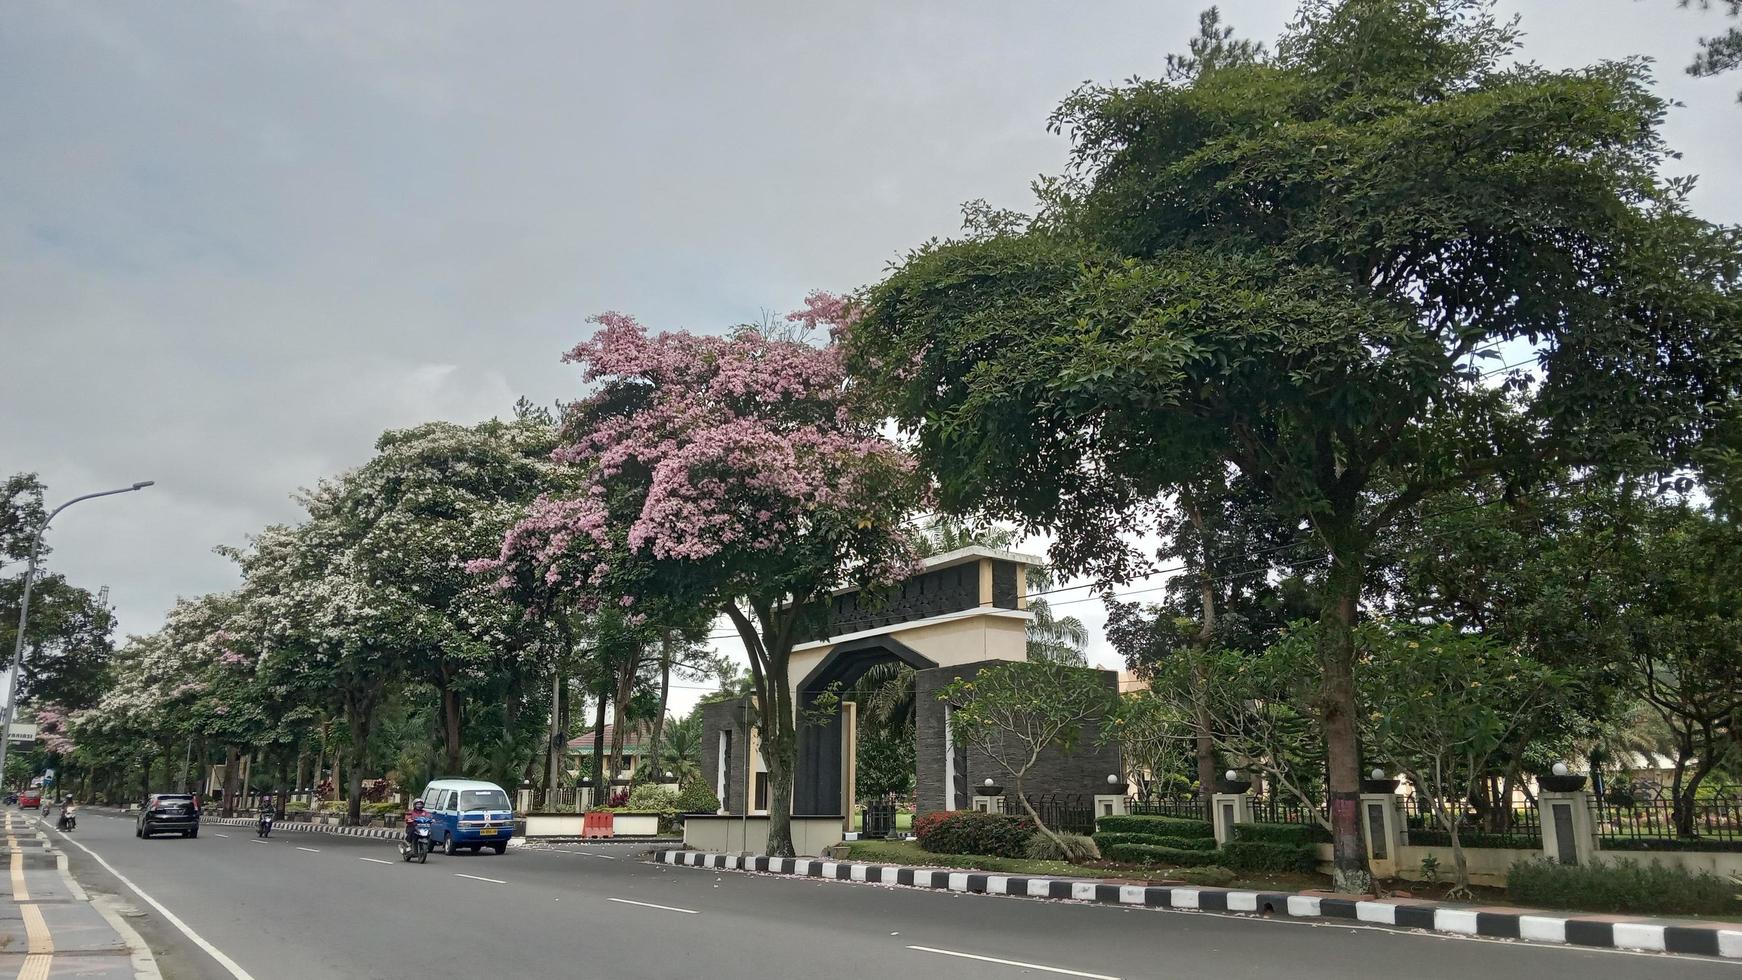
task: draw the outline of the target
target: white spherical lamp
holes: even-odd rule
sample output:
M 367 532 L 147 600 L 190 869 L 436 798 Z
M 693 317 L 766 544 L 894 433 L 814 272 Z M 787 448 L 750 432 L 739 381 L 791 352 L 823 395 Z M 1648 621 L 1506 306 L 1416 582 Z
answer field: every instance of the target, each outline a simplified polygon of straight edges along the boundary
M 1374 780 L 1383 780 L 1386 778 L 1384 770 L 1379 767 L 1374 767 L 1370 773 L 1370 778 Z
M 1552 773 L 1557 776 L 1564 776 L 1569 775 L 1569 767 L 1563 762 L 1555 762 L 1552 767 Z
M 1236 770 L 1230 769 L 1224 773 L 1224 777 L 1227 781 L 1232 782 L 1239 781 L 1239 774 Z
M 989 787 L 995 785 L 993 778 L 987 777 L 983 783 L 984 786 Z

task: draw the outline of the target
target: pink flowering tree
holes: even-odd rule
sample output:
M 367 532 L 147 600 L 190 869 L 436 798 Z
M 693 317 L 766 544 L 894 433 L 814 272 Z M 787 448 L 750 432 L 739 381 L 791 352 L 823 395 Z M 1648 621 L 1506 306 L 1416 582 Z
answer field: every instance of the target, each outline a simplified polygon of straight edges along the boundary
M 505 537 L 498 557 L 473 564 L 509 589 L 534 583 L 566 591 L 591 609 L 613 604 L 630 618 L 656 616 L 659 606 L 711 609 L 729 619 L 749 659 L 770 793 L 769 854 L 792 854 L 789 818 L 797 745 L 797 720 L 788 663 L 805 617 L 813 615 L 832 589 L 850 585 L 872 588 L 895 581 L 914 568 L 914 549 L 903 520 L 925 497 L 911 459 L 878 432 L 877 420 L 857 416 L 838 350 L 744 328 L 726 336 L 648 332 L 629 316 L 611 312 L 595 318 L 597 333 L 566 355 L 596 388 L 570 407 L 556 459 L 578 473 L 577 493 L 541 499 Z M 789 320 L 803 328 L 840 328 L 848 312 L 840 300 L 818 292 Z

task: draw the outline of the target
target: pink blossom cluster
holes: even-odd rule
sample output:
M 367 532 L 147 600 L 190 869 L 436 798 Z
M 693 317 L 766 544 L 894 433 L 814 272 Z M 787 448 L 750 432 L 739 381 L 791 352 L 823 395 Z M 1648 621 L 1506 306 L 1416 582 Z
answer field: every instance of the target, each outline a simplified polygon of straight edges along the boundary
M 892 476 L 912 474 L 914 461 L 848 410 L 848 381 L 839 347 L 768 338 L 751 329 L 720 337 L 668 331 L 651 336 L 634 318 L 612 311 L 593 318 L 600 329 L 564 357 L 583 366 L 586 381 L 603 383 L 600 392 L 573 407 L 588 427 L 554 452 L 555 461 L 578 466 L 587 480 L 576 500 L 541 500 L 507 536 L 497 558 L 470 563 L 473 572 L 508 572 L 512 566 L 541 568 L 545 584 L 600 585 L 609 572 L 611 538 L 605 501 L 606 482 L 629 471 L 649 474 L 640 513 L 621 534 L 631 550 L 663 560 L 706 561 L 730 550 L 766 553 L 784 548 L 826 518 L 837 524 L 865 526 L 888 514 Z M 852 314 L 847 301 L 816 291 L 791 321 L 841 328 Z
M 67 755 L 73 752 L 76 746 L 70 734 L 69 715 L 62 706 L 52 703 L 36 705 L 35 712 L 38 739 L 46 751 L 59 755 Z

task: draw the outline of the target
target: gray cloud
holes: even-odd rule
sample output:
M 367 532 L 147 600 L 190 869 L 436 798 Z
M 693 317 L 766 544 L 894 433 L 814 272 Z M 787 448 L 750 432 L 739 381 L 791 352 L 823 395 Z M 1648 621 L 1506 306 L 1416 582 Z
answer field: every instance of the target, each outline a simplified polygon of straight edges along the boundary
M 173 598 L 231 586 L 235 576 L 209 549 L 296 513 L 289 492 L 363 459 L 380 430 L 436 417 L 468 421 L 505 411 L 518 393 L 546 402 L 573 394 L 576 378 L 556 360 L 600 309 L 631 310 L 652 324 L 713 329 L 794 305 L 810 287 L 852 288 L 920 239 L 953 231 L 964 199 L 1024 207 L 1030 178 L 1060 168 L 1065 144 L 1042 129 L 1046 113 L 1077 81 L 1153 73 L 1193 30 L 1201 0 L 1065 4 L 998 0 L 970 3 L 382 3 L 337 5 L 261 0 L 251 3 L 14 5 L 0 40 L 0 468 L 42 471 L 55 497 L 150 477 L 158 488 L 70 511 L 55 538 L 57 565 L 85 584 L 110 584 L 126 630 L 150 630 Z M 1643 52 L 1660 58 L 1665 91 L 1687 103 L 1669 122 L 1682 168 L 1710 175 L 1696 202 L 1712 218 L 1742 218 L 1742 196 L 1716 181 L 1733 165 L 1742 135 L 1733 79 L 1693 81 L 1679 71 L 1713 21 L 1662 0 L 1513 0 L 1525 17 L 1528 56 L 1555 66 Z M 1273 37 L 1293 5 L 1279 0 L 1222 0 L 1225 17 L 1251 36 Z M 1098 624 L 1096 603 L 1068 608 Z

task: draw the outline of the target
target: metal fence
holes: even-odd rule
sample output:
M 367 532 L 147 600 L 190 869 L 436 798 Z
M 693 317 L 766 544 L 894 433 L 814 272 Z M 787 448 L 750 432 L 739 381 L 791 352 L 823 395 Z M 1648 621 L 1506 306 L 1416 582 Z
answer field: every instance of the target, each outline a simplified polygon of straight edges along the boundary
M 1319 820 L 1315 809 L 1293 800 L 1285 800 L 1275 797 L 1254 797 L 1249 802 L 1254 822 L 1307 825 L 1319 825 Z
M 1540 812 L 1535 806 L 1515 808 L 1509 812 L 1480 811 L 1463 801 L 1447 801 L 1457 825 L 1460 845 L 1468 847 L 1539 849 L 1543 846 Z M 1412 796 L 1399 799 L 1409 843 L 1413 845 L 1450 846 L 1451 835 L 1431 801 Z
M 1127 812 L 1132 815 L 1161 816 L 1202 820 L 1207 821 L 1211 819 L 1209 804 L 1199 796 L 1181 797 L 1153 798 L 1127 803 Z
M 1594 812 L 1600 844 L 1611 849 L 1648 848 L 1651 842 L 1678 842 L 1684 846 L 1708 843 L 1724 845 L 1722 849 L 1742 849 L 1742 801 L 1735 797 L 1726 796 L 1694 801 L 1691 811 L 1691 835 L 1678 832 L 1673 801 L 1668 799 L 1640 800 L 1622 805 L 1600 799 L 1595 800 Z
M 1092 799 L 1076 794 L 1047 794 L 1038 796 L 1028 796 L 1027 801 L 1048 828 L 1058 831 L 1086 835 L 1094 834 L 1096 817 Z M 1003 812 L 1011 814 L 1025 814 L 1021 800 L 1012 795 L 1003 799 Z

